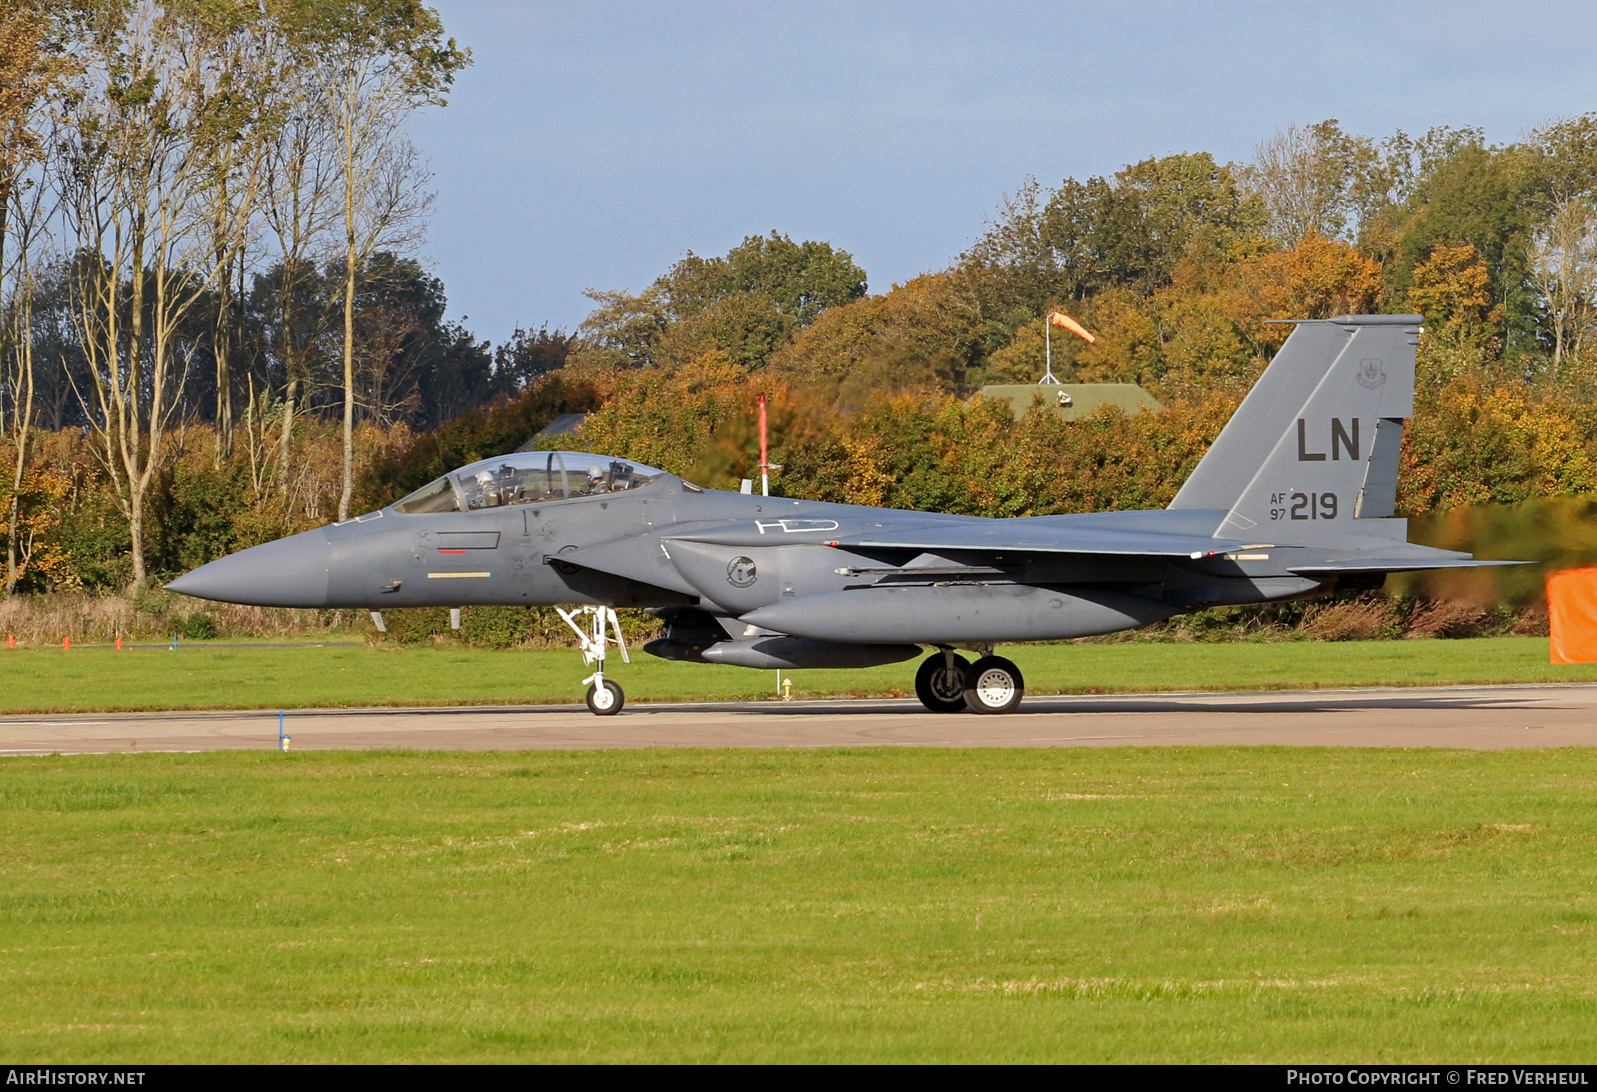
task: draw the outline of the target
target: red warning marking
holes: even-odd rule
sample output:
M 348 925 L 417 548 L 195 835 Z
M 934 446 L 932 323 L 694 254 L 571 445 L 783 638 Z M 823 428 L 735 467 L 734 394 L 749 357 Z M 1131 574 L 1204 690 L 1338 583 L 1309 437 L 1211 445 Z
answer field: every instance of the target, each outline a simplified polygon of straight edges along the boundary
M 440 554 L 457 554 L 462 555 L 468 552 L 464 549 L 447 549 L 441 548 L 436 551 Z

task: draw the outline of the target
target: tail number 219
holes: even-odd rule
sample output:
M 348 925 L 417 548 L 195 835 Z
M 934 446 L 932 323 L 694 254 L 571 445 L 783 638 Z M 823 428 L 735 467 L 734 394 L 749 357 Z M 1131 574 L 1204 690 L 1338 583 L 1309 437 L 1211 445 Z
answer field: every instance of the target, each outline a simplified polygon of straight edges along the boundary
M 1338 499 L 1336 493 L 1328 492 L 1318 494 L 1297 492 L 1289 494 L 1272 494 L 1272 505 L 1270 518 L 1277 521 L 1286 518 L 1293 520 L 1336 520 L 1339 508 Z

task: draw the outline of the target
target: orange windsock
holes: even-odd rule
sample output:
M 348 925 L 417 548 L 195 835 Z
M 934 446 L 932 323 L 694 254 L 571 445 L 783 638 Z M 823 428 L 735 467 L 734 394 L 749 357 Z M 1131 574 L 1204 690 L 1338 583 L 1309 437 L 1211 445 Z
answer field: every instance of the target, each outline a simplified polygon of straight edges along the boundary
M 1070 331 L 1078 335 L 1090 344 L 1096 342 L 1096 337 L 1071 317 L 1061 312 L 1053 312 L 1048 317 L 1050 324 Z

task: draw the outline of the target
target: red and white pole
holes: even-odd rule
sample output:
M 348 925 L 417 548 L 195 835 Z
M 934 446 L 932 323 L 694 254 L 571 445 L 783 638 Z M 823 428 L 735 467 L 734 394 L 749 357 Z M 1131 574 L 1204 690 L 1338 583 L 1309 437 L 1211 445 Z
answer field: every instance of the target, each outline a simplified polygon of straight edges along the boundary
M 769 471 L 766 397 L 762 394 L 758 399 L 759 439 L 760 445 L 760 462 L 759 466 L 761 473 L 762 495 L 769 496 Z

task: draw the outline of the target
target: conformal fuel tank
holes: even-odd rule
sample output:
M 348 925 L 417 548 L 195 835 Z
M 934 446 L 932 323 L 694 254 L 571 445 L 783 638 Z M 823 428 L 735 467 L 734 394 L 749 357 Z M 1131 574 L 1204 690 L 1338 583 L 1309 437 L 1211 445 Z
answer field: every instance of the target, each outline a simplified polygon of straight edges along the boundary
M 1169 617 L 1176 609 L 1159 602 L 1111 591 L 1089 590 L 1064 591 L 1029 585 L 965 584 L 944 586 L 872 587 L 780 601 L 741 616 L 742 620 L 765 629 L 824 640 L 863 642 L 897 642 L 910 632 L 922 643 L 968 643 L 1060 639 L 1102 634 L 1140 626 Z
M 759 669 L 857 668 L 877 666 L 904 661 L 920 654 L 921 646 L 913 644 L 866 644 L 816 640 L 779 635 L 768 635 L 749 639 L 719 641 L 704 647 L 694 647 L 682 642 L 659 640 L 644 646 L 645 652 L 667 659 L 707 663 L 719 663 Z

